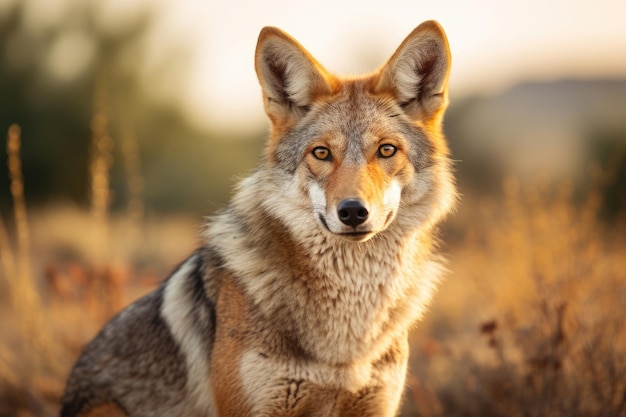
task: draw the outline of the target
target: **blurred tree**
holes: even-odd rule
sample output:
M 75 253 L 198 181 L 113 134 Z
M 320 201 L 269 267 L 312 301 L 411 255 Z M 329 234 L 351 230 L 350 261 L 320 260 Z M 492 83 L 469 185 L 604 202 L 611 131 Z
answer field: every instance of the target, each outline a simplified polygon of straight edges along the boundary
M 5 130 L 11 123 L 17 123 L 22 127 L 24 144 L 22 154 L 29 202 L 39 202 L 53 198 L 70 199 L 77 202 L 85 202 L 88 177 L 86 161 L 91 137 L 90 127 L 93 87 L 98 75 L 109 79 L 111 91 L 123 91 L 124 99 L 115 98 L 117 103 L 125 103 L 119 111 L 125 113 L 138 103 L 137 72 L 123 65 L 122 57 L 126 50 L 135 46 L 150 23 L 149 10 L 138 16 L 133 24 L 122 27 L 116 31 L 105 31 L 95 23 L 96 2 L 90 1 L 57 2 L 57 10 L 41 1 L 27 0 L 7 7 L 0 13 L 0 129 Z M 0 200 L 5 201 L 7 197 L 7 187 L 0 187 Z
M 626 219 L 626 97 L 626 79 L 598 79 L 594 80 L 562 80 L 526 82 L 494 95 L 468 97 L 453 101 L 445 117 L 445 131 L 456 163 L 457 179 L 463 195 L 478 197 L 485 194 L 500 193 L 502 180 L 511 176 L 525 182 L 548 178 L 555 183 L 571 182 L 577 191 L 578 203 L 583 203 L 591 191 L 599 191 L 603 200 L 602 218 L 610 221 Z
M 205 212 L 208 201 L 222 202 L 228 197 L 230 184 L 225 179 L 255 164 L 260 147 L 257 134 L 252 139 L 257 146 L 242 146 L 242 140 L 230 142 L 210 140 L 222 135 L 199 132 L 190 127 L 177 107 L 176 100 L 155 100 L 156 92 L 182 85 L 189 62 L 189 47 L 172 41 L 159 44 L 156 53 L 147 41 L 155 35 L 155 21 L 159 12 L 155 2 L 101 2 L 94 0 L 24 0 L 0 6 L 0 129 L 4 138 L 8 127 L 15 122 L 22 127 L 23 145 L 22 153 L 27 200 L 30 205 L 56 200 L 68 200 L 84 205 L 89 197 L 89 157 L 92 134 L 91 125 L 95 107 L 106 117 L 108 133 L 114 142 L 111 182 L 115 205 L 123 204 L 127 190 L 120 138 L 130 132 L 139 142 L 143 174 L 147 176 L 145 194 L 149 204 L 164 209 L 188 208 L 197 212 Z M 0 180 L 0 208 L 6 211 L 10 205 L 7 178 Z M 100 85 L 105 94 L 94 95 L 95 85 Z M 224 163 L 224 152 L 234 158 Z M 241 154 L 233 155 L 233 149 L 239 149 Z
M 582 190 L 579 194 L 584 194 L 589 187 L 596 187 L 601 194 L 602 202 L 600 214 L 605 220 L 613 221 L 617 220 L 626 221 L 626 128 L 613 127 L 605 125 L 589 128 L 586 142 L 588 159 L 587 163 L 592 175 L 586 175 L 580 182 Z
M 462 194 L 490 193 L 500 188 L 502 179 L 505 175 L 505 170 L 502 159 L 492 147 L 481 146 L 483 139 L 481 129 L 488 128 L 487 123 L 481 120 L 480 116 L 484 111 L 484 107 L 488 99 L 477 96 L 469 96 L 457 101 L 453 101 L 446 113 L 444 127 L 446 137 L 449 143 L 455 165 L 457 181 Z

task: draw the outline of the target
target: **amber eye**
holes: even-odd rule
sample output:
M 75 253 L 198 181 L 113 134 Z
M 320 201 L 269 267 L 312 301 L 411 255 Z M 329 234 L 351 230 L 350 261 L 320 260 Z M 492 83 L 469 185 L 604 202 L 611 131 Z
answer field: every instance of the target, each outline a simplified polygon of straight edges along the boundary
M 327 161 L 331 160 L 331 154 L 329 149 L 324 147 L 317 147 L 313 149 L 312 153 L 315 158 L 321 160 Z
M 378 152 L 379 156 L 383 158 L 389 158 L 393 156 L 396 153 L 397 149 L 396 147 L 390 144 L 384 144 L 379 147 Z

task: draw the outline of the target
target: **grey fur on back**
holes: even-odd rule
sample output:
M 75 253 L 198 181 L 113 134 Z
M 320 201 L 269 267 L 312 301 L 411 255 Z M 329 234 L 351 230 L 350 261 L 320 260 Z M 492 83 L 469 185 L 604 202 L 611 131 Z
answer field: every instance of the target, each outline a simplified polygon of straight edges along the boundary
M 186 406 L 187 366 L 185 356 L 172 336 L 172 332 L 161 313 L 165 290 L 168 279 L 158 289 L 135 302 L 109 321 L 101 331 L 85 348 L 70 374 L 62 403 L 61 417 L 74 417 L 102 404 L 113 403 L 134 417 L 155 416 L 154 411 L 159 409 L 162 416 L 189 416 Z M 202 320 L 191 320 L 198 334 L 205 335 L 207 360 L 214 335 L 215 313 L 212 302 L 207 296 L 204 283 L 205 275 L 201 256 L 194 254 L 173 272 L 173 277 L 177 270 L 194 258 L 194 269 L 185 279 L 184 297 L 193 307 L 195 315 L 203 315 Z

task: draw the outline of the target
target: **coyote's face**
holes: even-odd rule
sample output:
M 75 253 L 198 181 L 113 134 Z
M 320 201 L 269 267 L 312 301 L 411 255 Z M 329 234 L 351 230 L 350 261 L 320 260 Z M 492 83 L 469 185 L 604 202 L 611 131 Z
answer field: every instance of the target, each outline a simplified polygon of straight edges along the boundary
M 294 147 L 293 141 L 301 141 L 300 162 L 296 167 L 297 176 L 305 181 L 308 194 L 316 217 L 323 227 L 332 233 L 354 240 L 364 240 L 383 230 L 393 221 L 400 203 L 402 190 L 413 181 L 415 168 L 410 159 L 414 151 L 410 139 L 420 142 L 419 147 L 426 147 L 426 142 L 418 137 L 407 139 L 406 131 L 410 129 L 401 117 L 401 110 L 389 100 L 372 97 L 362 90 L 361 81 L 353 81 L 343 86 L 346 92 L 312 107 L 307 117 L 312 123 L 303 122 L 293 130 L 294 135 L 283 139 L 277 149 L 277 156 L 283 147 Z
M 432 169 L 439 159 L 445 159 L 448 151 L 441 134 L 441 118 L 447 103 L 447 83 L 450 59 L 446 38 L 437 24 L 421 25 L 406 39 L 387 63 L 377 72 L 366 77 L 342 79 L 328 73 L 296 41 L 277 29 L 266 28 L 261 34 L 257 48 L 256 67 L 263 90 L 266 111 L 272 123 L 272 133 L 267 150 L 269 163 L 293 175 L 303 197 L 309 200 L 312 216 L 325 231 L 355 241 L 364 241 L 387 228 L 394 220 L 401 209 L 416 205 L 430 192 L 429 187 L 440 186 L 435 176 L 440 170 Z

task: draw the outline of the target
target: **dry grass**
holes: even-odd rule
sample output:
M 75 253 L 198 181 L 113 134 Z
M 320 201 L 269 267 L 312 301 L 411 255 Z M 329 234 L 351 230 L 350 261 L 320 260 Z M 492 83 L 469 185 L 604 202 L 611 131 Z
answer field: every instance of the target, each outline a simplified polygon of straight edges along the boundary
M 572 187 L 543 181 L 529 186 L 510 180 L 504 183 L 504 197 L 466 203 L 462 211 L 472 213 L 471 220 L 465 220 L 464 241 L 451 247 L 450 276 L 434 303 L 431 313 L 412 335 L 411 371 L 403 416 L 626 416 L 626 332 L 622 309 L 626 301 L 626 246 L 623 223 L 608 229 L 597 217 L 602 201 L 592 192 L 583 205 L 573 205 Z M 194 220 L 145 218 L 142 200 L 141 164 L 133 137 L 121 140 L 129 186 L 129 210 L 114 215 L 109 211 L 108 170 L 114 141 L 107 134 L 106 122 L 95 111 L 93 123 L 92 204 L 90 211 L 62 205 L 27 214 L 19 156 L 20 128 L 10 128 L 8 158 L 16 218 L 7 224 L 0 217 L 0 288 L 8 288 L 8 296 L 0 296 L 0 416 L 52 416 L 56 412 L 65 377 L 83 345 L 113 313 L 154 286 L 174 264 L 194 248 L 199 234 Z M 137 238 L 129 238 L 129 230 L 136 230 Z
M 18 125 L 10 126 L 7 138 L 7 158 L 13 204 L 14 221 L 7 226 L 0 215 L 0 287 L 8 290 L 0 296 L 0 383 L 0 416 L 51 416 L 56 414 L 65 378 L 71 365 L 84 345 L 112 315 L 134 299 L 154 288 L 168 269 L 191 251 L 196 244 L 197 228 L 189 219 L 145 219 L 141 200 L 142 182 L 136 142 L 131 136 L 124 139 L 124 154 L 129 182 L 129 211 L 120 215 L 111 215 L 110 210 L 109 171 L 111 164 L 113 140 L 107 133 L 106 111 L 95 110 L 92 122 L 93 137 L 91 163 L 91 207 L 89 211 L 69 206 L 57 206 L 33 213 L 27 213 L 20 156 L 21 134 Z M 147 242 L 140 244 L 137 237 L 145 234 Z
M 37 376 L 44 372 L 56 372 L 60 371 L 52 360 L 53 355 L 50 349 L 53 345 L 45 328 L 45 323 L 40 295 L 32 272 L 31 237 L 24 193 L 24 185 L 20 155 L 21 141 L 21 128 L 17 125 L 13 125 L 8 128 L 7 143 L 7 160 L 13 206 L 16 242 L 14 246 L 2 221 L 0 229 L 0 244 L 2 251 L 2 273 L 8 290 L 11 313 L 2 312 L 4 317 L 12 317 L 11 326 L 5 325 L 1 334 L 8 335 L 13 333 L 15 337 L 7 339 L 12 343 L 0 347 L 0 383 L 5 382 L 9 390 L 26 387 L 23 393 L 24 398 L 30 401 L 36 394 Z
M 94 109 L 91 122 L 92 140 L 91 144 L 90 173 L 90 188 L 91 214 L 93 218 L 92 226 L 91 263 L 100 269 L 104 268 L 109 259 L 109 246 L 110 248 L 108 223 L 111 199 L 110 180 L 110 172 L 113 162 L 112 152 L 114 143 L 109 131 L 108 93 L 104 72 L 102 70 L 95 87 L 94 98 Z
M 452 275 L 435 303 L 434 310 L 414 335 L 413 371 L 418 381 L 427 381 L 429 385 L 410 385 L 413 401 L 407 405 L 407 415 L 440 416 L 626 416 L 626 324 L 623 319 L 623 306 L 626 301 L 626 242 L 619 228 L 610 230 L 596 218 L 602 201 L 593 191 L 581 208 L 573 206 L 571 187 L 566 185 L 555 186 L 544 181 L 526 187 L 511 179 L 504 184 L 505 196 L 503 201 L 484 201 L 480 203 L 481 215 L 475 219 L 464 244 L 453 252 Z

